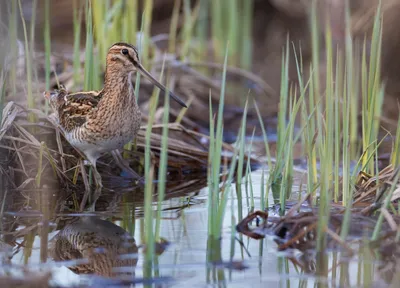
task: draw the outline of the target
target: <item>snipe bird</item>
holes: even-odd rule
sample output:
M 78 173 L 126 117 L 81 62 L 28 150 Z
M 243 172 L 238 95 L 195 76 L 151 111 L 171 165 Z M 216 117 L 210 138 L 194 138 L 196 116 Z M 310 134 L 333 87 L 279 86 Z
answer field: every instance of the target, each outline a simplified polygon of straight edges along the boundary
M 136 47 L 126 43 L 115 43 L 108 51 L 106 62 L 105 80 L 103 89 L 99 91 L 68 93 L 64 88 L 51 92 L 45 92 L 44 97 L 48 99 L 58 122 L 67 140 L 70 144 L 84 153 L 94 170 L 95 181 L 98 187 L 102 186 L 101 177 L 96 168 L 96 160 L 104 153 L 119 149 L 136 137 L 141 123 L 141 113 L 135 98 L 131 76 L 133 72 L 139 72 L 147 78 L 160 89 L 165 92 L 166 88 L 160 83 L 141 65 Z M 169 92 L 169 96 L 185 108 L 185 103 L 173 93 Z

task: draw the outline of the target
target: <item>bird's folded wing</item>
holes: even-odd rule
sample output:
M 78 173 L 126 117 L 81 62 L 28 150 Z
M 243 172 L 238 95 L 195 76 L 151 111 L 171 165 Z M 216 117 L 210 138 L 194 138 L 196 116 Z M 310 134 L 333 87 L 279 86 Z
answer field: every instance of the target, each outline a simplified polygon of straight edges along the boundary
M 59 101 L 58 111 L 59 119 L 61 125 L 67 132 L 79 127 L 83 125 L 87 120 L 87 115 L 96 108 L 102 96 L 102 93 L 97 91 L 92 91 L 88 92 L 81 92 L 65 95 L 63 101 Z

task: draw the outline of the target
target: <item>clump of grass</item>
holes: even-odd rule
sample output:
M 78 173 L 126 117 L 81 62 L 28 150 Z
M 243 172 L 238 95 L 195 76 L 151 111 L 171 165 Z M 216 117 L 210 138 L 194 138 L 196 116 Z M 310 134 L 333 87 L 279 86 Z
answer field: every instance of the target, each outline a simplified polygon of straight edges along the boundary
M 333 45 L 329 18 L 324 29 L 326 78 L 321 80 L 320 55 L 320 26 L 317 17 L 316 1 L 313 1 L 311 17 L 312 51 L 312 61 L 308 80 L 305 76 L 301 50 L 294 47 L 298 79 L 298 86 L 290 86 L 288 77 L 289 45 L 288 41 L 282 57 L 281 76 L 280 103 L 278 118 L 277 160 L 269 179 L 274 198 L 279 200 L 282 214 L 285 210 L 285 201 L 290 196 L 293 167 L 293 145 L 298 138 L 302 139 L 308 166 L 307 193 L 312 195 L 313 203 L 318 203 L 319 208 L 317 250 L 323 252 L 326 246 L 326 229 L 329 222 L 330 209 L 332 201 L 340 202 L 347 207 L 341 235 L 342 239 L 346 239 L 350 221 L 350 210 L 352 206 L 353 192 L 352 188 L 355 184 L 357 171 L 363 171 L 373 174 L 378 173 L 374 161 L 377 157 L 379 144 L 378 136 L 384 89 L 380 79 L 380 60 L 382 29 L 381 24 L 381 9 L 377 9 L 371 41 L 371 55 L 367 57 L 365 45 L 360 58 L 353 55 L 360 55 L 361 51 L 356 51 L 351 38 L 349 8 L 346 8 L 346 39 L 343 51 Z M 358 134 L 358 122 L 359 101 L 361 101 L 363 151 L 360 153 L 354 140 Z M 293 135 L 293 127 L 298 111 L 301 111 L 302 126 L 297 136 Z M 350 166 L 351 161 L 357 161 L 361 164 L 352 172 Z M 325 263 L 321 263 L 320 267 L 326 267 Z M 340 181 L 341 169 L 343 176 Z M 304 101 L 307 94 L 308 100 Z M 317 170 L 318 160 L 320 165 Z
M 211 94 L 210 97 L 210 130 L 209 167 L 208 175 L 209 197 L 208 205 L 209 209 L 208 234 L 213 239 L 219 239 L 221 231 L 219 229 L 221 223 L 217 223 L 218 214 L 225 211 L 218 211 L 219 205 L 220 174 L 222 146 L 223 126 L 223 121 L 222 121 L 224 106 L 226 72 L 228 49 L 226 49 L 222 79 L 222 84 L 217 119 L 216 124 L 213 115 L 211 101 Z
M 108 48 L 114 43 L 123 41 L 126 42 L 136 44 L 136 35 L 138 31 L 138 1 L 136 0 L 128 1 L 119 0 L 115 1 L 93 1 L 92 4 L 93 21 L 94 31 L 94 38 L 97 45 L 99 56 L 101 59 L 105 59 Z M 146 5 L 150 5 L 148 3 L 153 1 L 146 1 Z M 147 34 L 150 31 L 144 30 Z
M 363 171 L 373 174 L 376 173 L 373 161 L 370 160 L 376 152 L 378 141 L 377 141 L 380 124 L 379 118 L 380 120 L 384 93 L 384 87 L 381 82 L 380 76 L 381 48 L 382 42 L 381 11 L 380 4 L 377 10 L 373 28 L 371 43 L 371 53 L 369 59 L 369 66 L 367 69 L 366 48 L 366 41 L 364 45 L 362 61 L 362 70 L 361 75 L 363 102 L 362 112 L 363 136 L 363 150 L 362 163 Z
M 238 208 L 237 212 L 240 220 L 242 219 L 242 199 L 241 186 L 243 174 L 243 166 L 248 167 L 244 162 L 245 152 L 244 154 L 247 110 L 247 101 L 246 103 L 238 136 L 237 146 L 234 151 L 230 165 L 225 172 L 228 174 L 224 176 L 224 180 L 221 184 L 221 168 L 223 121 L 222 117 L 223 113 L 224 105 L 226 78 L 226 71 L 228 56 L 228 49 L 227 47 L 224 61 L 224 65 L 222 75 L 222 82 L 218 114 L 216 123 L 213 114 L 210 94 L 210 140 L 208 161 L 209 165 L 208 174 L 208 185 L 209 189 L 208 200 L 208 222 L 207 263 L 213 264 L 221 261 L 221 242 L 223 223 L 229 198 L 233 203 L 233 198 L 231 192 L 234 176 L 236 180 Z M 211 269 L 207 267 L 207 281 L 209 281 L 212 273 L 213 279 L 218 281 L 218 284 L 226 280 L 222 269 Z M 234 245 L 234 230 L 231 231 L 231 257 L 233 257 Z M 231 211 L 232 228 L 235 226 L 234 217 L 234 211 Z M 235 207 L 232 202 L 231 208 Z
M 293 175 L 293 150 L 294 144 L 298 137 L 294 137 L 294 127 L 296 118 L 299 111 L 302 106 L 304 94 L 306 93 L 302 92 L 300 98 L 296 99 L 297 95 L 297 88 L 293 88 L 293 86 L 289 86 L 289 50 L 290 52 L 289 40 L 287 39 L 286 47 L 283 51 L 281 77 L 280 105 L 278 115 L 278 124 L 277 157 L 278 161 L 270 174 L 269 180 L 275 203 L 279 202 L 281 207 L 281 214 L 285 213 L 286 200 L 290 197 L 292 191 Z

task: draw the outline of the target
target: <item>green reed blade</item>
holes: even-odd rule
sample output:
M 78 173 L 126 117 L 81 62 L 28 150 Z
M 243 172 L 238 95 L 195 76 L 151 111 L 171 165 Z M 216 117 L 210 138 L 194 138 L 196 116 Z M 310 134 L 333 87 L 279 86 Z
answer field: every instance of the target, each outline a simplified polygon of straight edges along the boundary
M 89 91 L 94 89 L 94 80 L 93 82 L 94 77 L 93 72 L 94 74 L 94 70 L 93 47 L 93 31 L 92 16 L 91 1 L 87 0 L 86 1 L 85 9 L 86 13 L 86 48 L 85 55 L 84 78 L 84 90 Z
M 45 56 L 45 87 L 46 91 L 50 90 L 50 77 L 51 69 L 50 65 L 51 47 L 50 23 L 50 0 L 45 0 L 45 17 L 44 34 Z M 49 106 L 48 101 L 45 101 L 45 113 L 48 114 Z
M 211 90 L 209 92 L 209 124 L 210 128 L 209 129 L 210 133 L 209 148 L 208 160 L 207 183 L 209 192 L 208 197 L 208 235 L 209 237 L 214 234 L 213 227 L 213 220 L 216 218 L 213 214 L 213 208 L 212 193 L 214 184 L 213 183 L 213 166 L 212 164 L 214 155 L 215 141 L 215 126 L 212 107 L 212 103 Z
M 157 204 L 157 213 L 155 231 L 155 241 L 160 241 L 160 234 L 162 202 L 164 198 L 166 186 L 166 182 L 168 159 L 168 133 L 169 111 L 169 94 L 168 89 L 165 91 L 164 100 L 163 123 L 161 146 L 161 151 L 159 168 L 158 175 L 158 184 L 157 191 L 158 195 Z M 162 75 L 164 70 L 165 58 L 164 59 L 162 67 L 161 74 Z
M 174 54 L 176 51 L 176 45 L 177 31 L 178 25 L 179 15 L 181 4 L 181 0 L 175 0 L 171 19 L 170 29 L 169 34 L 168 51 L 169 53 Z
M 395 167 L 399 166 L 400 164 L 400 117 L 399 115 L 398 119 L 396 132 L 395 143 L 392 150 L 391 159 L 391 164 Z M 399 109 L 400 111 L 400 106 Z M 1 120 L 1 116 L 0 118 Z
M 18 0 L 19 9 L 23 27 L 25 46 L 24 44 L 25 50 L 26 71 L 27 83 L 27 98 L 28 108 L 34 108 L 34 102 L 32 90 L 32 59 L 29 47 L 31 46 L 29 45 L 34 43 L 29 43 L 27 32 L 26 23 L 23 14 L 21 0 Z M 32 117 L 30 120 L 33 121 Z
M 144 67 L 148 69 L 150 64 L 149 61 L 149 52 L 150 46 L 149 39 L 151 35 L 151 30 L 150 32 L 152 20 L 153 2 L 153 0 L 145 0 L 144 3 L 144 18 L 143 33 L 144 39 L 142 39 L 143 43 L 142 42 L 143 48 L 141 52 L 142 58 L 141 56 L 141 61 Z
M 240 66 L 244 69 L 251 70 L 252 60 L 253 41 L 252 40 L 253 18 L 254 0 L 249 0 L 245 1 L 239 1 L 241 8 L 240 6 L 242 12 L 240 12 L 241 16 L 240 18 L 242 21 L 241 25 L 242 27 L 242 32 L 237 35 L 241 38 L 237 40 L 240 46 Z
M 19 3 L 16 1 L 11 1 L 11 13 L 8 25 L 9 25 L 10 57 L 11 55 L 10 71 L 10 75 L 9 77 L 12 95 L 16 95 L 17 71 L 17 59 L 19 50 L 18 47 L 18 19 L 17 21 L 18 5 Z
M 152 97 L 150 98 L 149 113 L 148 123 L 147 123 L 145 139 L 145 200 L 144 209 L 145 213 L 144 217 L 145 229 L 145 236 L 144 236 L 147 249 L 145 255 L 145 271 L 146 277 L 152 277 L 152 269 L 151 269 L 155 253 L 155 239 L 153 223 L 153 211 L 152 206 L 153 194 L 154 166 L 151 162 L 151 140 L 152 130 L 153 124 L 155 120 L 155 113 L 158 105 L 160 89 L 156 88 L 153 91 Z M 159 82 L 162 82 L 163 74 L 164 70 L 161 71 Z M 165 164 L 164 165 L 164 172 L 166 171 Z
M 73 56 L 73 72 L 74 86 L 80 85 L 81 81 L 81 74 L 80 69 L 81 71 L 80 54 L 80 43 L 81 33 L 82 11 L 82 5 L 78 4 L 78 0 L 73 0 L 73 27 L 74 33 Z

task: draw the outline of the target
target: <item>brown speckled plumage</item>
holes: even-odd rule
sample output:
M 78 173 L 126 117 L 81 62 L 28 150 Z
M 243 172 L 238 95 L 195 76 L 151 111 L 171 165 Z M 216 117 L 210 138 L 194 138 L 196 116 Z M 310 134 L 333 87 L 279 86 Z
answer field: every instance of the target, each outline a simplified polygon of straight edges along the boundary
M 101 91 L 81 92 L 69 94 L 64 88 L 53 92 L 45 92 L 44 96 L 48 99 L 61 128 L 70 144 L 82 151 L 93 166 L 97 184 L 101 186 L 101 178 L 96 169 L 96 161 L 103 153 L 121 148 L 135 137 L 140 127 L 141 119 L 141 114 L 135 98 L 131 77 L 133 72 L 138 71 L 148 78 L 155 85 L 165 91 L 165 87 L 155 80 L 143 67 L 140 63 L 137 50 L 134 46 L 124 43 L 116 43 L 109 49 L 107 57 L 104 87 Z M 187 106 L 176 96 L 170 92 L 170 96 L 184 107 Z
M 135 241 L 124 229 L 110 222 L 93 217 L 81 217 L 76 221 L 66 226 L 51 240 L 50 255 L 55 261 L 65 261 L 85 259 L 87 263 L 67 267 L 77 274 L 96 274 L 107 277 L 115 276 L 121 274 L 133 275 L 135 267 L 137 263 L 137 257 L 134 256 L 138 251 Z M 117 267 L 125 267 L 126 273 L 119 273 Z

